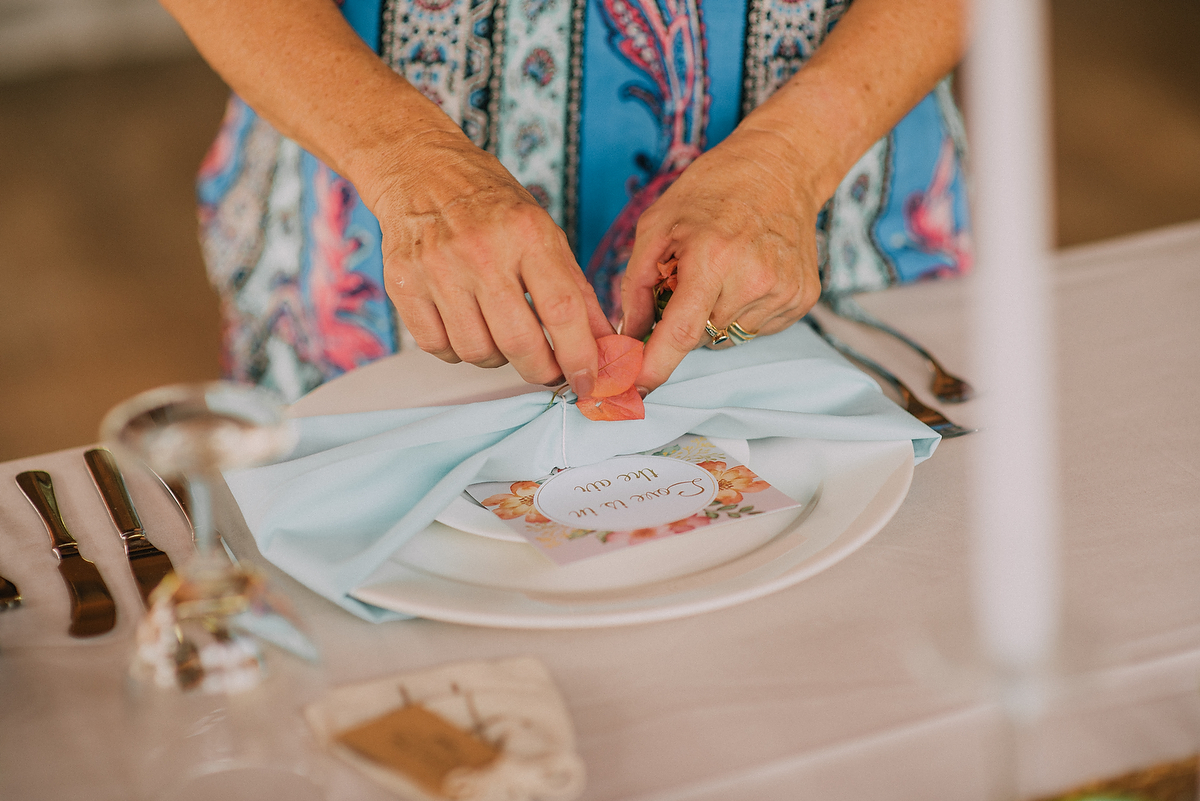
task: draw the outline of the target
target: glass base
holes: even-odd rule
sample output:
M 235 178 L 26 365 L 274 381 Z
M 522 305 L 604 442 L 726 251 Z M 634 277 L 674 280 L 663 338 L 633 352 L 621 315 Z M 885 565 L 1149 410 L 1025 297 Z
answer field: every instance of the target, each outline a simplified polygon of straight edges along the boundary
M 307 778 L 294 772 L 266 767 L 255 766 L 234 768 L 202 774 L 169 788 L 154 801 L 257 801 L 325 801 L 326 795 L 322 789 Z

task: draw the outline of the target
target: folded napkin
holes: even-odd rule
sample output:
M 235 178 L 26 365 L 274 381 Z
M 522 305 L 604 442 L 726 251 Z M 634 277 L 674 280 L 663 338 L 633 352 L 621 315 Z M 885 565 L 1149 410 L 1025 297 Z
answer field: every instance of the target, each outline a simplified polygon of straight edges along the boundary
M 353 599 L 348 594 L 415 534 L 425 528 L 469 483 L 540 478 L 556 469 L 594 463 L 616 455 L 651 450 L 687 433 L 726 438 L 753 439 L 778 436 L 805 439 L 867 441 L 911 440 L 917 462 L 931 455 L 940 437 L 885 397 L 876 383 L 837 354 L 804 324 L 724 351 L 696 350 L 687 356 L 668 382 L 647 396 L 645 420 L 590 422 L 566 399 L 547 390 L 487 402 L 313 417 L 298 420 L 300 441 L 290 461 L 226 474 L 226 478 L 263 555 L 310 588 L 361 617 L 376 621 L 406 617 Z

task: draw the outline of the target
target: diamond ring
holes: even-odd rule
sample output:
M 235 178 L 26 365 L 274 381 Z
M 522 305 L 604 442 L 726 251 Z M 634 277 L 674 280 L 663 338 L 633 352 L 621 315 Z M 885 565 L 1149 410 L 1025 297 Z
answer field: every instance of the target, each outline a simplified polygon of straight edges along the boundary
M 712 324 L 711 320 L 706 320 L 705 327 L 705 334 L 712 340 L 703 347 L 715 350 L 724 349 L 733 346 L 737 344 L 730 336 L 726 329 L 719 329 Z

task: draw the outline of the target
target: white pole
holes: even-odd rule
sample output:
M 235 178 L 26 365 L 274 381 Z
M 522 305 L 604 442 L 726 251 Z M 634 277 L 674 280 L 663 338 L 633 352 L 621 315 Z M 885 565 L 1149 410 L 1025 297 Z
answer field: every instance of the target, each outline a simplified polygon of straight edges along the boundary
M 1059 613 L 1058 537 L 1054 410 L 1053 330 L 1050 324 L 1048 258 L 1050 224 L 1046 54 L 1044 34 L 1044 10 L 1039 0 L 975 0 L 967 78 L 975 199 L 974 229 L 977 246 L 977 273 L 975 277 L 974 336 L 982 421 L 974 472 L 973 583 L 981 640 L 992 662 L 1020 686 L 1041 673 L 1052 655 L 1058 635 Z

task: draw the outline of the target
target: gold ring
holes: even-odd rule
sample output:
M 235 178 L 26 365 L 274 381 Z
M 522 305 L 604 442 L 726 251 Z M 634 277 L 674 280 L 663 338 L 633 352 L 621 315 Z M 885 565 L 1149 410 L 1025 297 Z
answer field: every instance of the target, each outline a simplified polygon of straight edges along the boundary
M 705 334 L 712 340 L 703 347 L 715 350 L 724 349 L 738 344 L 732 340 L 726 330 L 716 328 L 710 320 L 706 320 L 705 327 Z
M 735 320 L 727 327 L 726 331 L 729 337 L 737 344 L 742 344 L 750 341 L 755 338 L 758 334 L 757 332 L 750 332 L 745 329 Z

